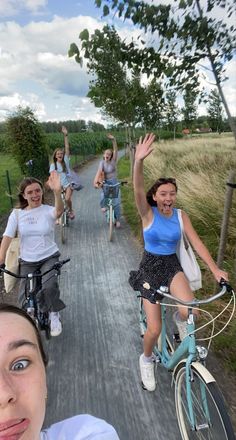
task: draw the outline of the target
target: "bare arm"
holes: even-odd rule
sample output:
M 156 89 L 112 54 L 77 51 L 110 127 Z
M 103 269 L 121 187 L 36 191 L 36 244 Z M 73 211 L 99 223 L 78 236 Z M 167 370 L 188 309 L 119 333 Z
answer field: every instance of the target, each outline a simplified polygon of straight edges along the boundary
M 101 186 L 102 182 L 101 179 L 102 181 L 101 177 L 102 169 L 100 167 L 99 165 L 99 167 L 96 174 L 94 179 L 93 184 L 95 188 L 99 188 Z
M 113 148 L 113 160 L 116 161 L 117 161 L 118 155 L 118 150 L 116 138 L 113 135 L 109 134 L 107 135 L 108 139 L 112 140 Z
M 6 254 L 9 246 L 12 240 L 12 237 L 7 236 L 3 236 L 1 243 L 0 252 L 0 264 L 6 263 L 5 262 Z
M 184 227 L 184 231 L 186 232 L 187 237 L 196 251 L 197 253 L 200 257 L 206 264 L 214 276 L 217 281 L 219 282 L 221 278 L 228 280 L 228 273 L 224 271 L 221 270 L 217 265 L 210 254 L 210 253 L 207 248 L 202 241 L 193 227 L 190 220 L 188 216 L 185 212 L 182 211 L 182 218 Z
M 62 199 L 61 194 L 61 188 L 60 177 L 57 171 L 52 171 L 49 178 L 47 182 L 48 185 L 54 193 L 55 201 L 55 206 L 56 218 L 59 218 L 63 212 L 64 208 Z
M 61 130 L 64 136 L 64 141 L 65 151 L 65 155 L 69 157 L 70 155 L 70 151 L 68 137 L 68 131 L 66 127 L 64 126 L 63 125 Z
M 146 199 L 145 189 L 144 185 L 143 166 L 143 162 L 146 157 L 153 151 L 152 143 L 154 142 L 155 136 L 154 134 L 147 134 L 144 139 L 140 138 L 136 148 L 134 167 L 134 176 L 133 180 L 135 200 L 137 208 L 142 219 L 143 225 L 145 227 L 151 222 L 152 218 L 152 210 Z

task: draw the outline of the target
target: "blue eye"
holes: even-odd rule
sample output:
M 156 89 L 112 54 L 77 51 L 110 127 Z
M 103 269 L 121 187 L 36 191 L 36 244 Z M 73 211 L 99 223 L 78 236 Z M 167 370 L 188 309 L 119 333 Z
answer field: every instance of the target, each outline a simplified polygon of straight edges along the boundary
M 30 362 L 31 361 L 24 359 L 18 361 L 13 364 L 11 369 L 14 371 L 18 371 L 23 370 L 29 366 Z

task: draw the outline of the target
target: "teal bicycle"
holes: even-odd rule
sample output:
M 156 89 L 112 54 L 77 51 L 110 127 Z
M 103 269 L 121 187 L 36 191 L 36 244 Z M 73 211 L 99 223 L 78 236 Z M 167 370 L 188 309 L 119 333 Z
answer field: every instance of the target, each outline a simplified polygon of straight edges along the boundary
M 113 227 L 116 223 L 115 215 L 114 210 L 116 203 L 120 203 L 117 201 L 119 196 L 120 186 L 126 184 L 124 183 L 128 183 L 126 181 L 122 181 L 114 184 L 109 184 L 105 182 L 102 183 L 102 188 L 104 195 L 106 211 L 106 219 L 107 223 L 109 226 L 109 241 L 112 241 Z
M 183 440 L 195 440 L 199 439 L 210 440 L 235 440 L 235 434 L 221 394 L 214 378 L 206 367 L 206 360 L 212 338 L 224 330 L 234 315 L 235 307 L 235 293 L 229 284 L 223 280 L 220 292 L 208 298 L 200 300 L 195 299 L 190 302 L 184 302 L 171 296 L 168 292 L 168 288 L 164 287 L 157 289 L 152 289 L 148 283 L 142 284 L 147 290 L 147 298 L 153 303 L 158 303 L 161 305 L 162 327 L 161 334 L 154 349 L 155 360 L 157 364 L 161 365 L 171 372 L 175 389 L 175 405 L 177 418 L 180 431 Z M 176 307 L 176 303 L 186 306 L 188 310 L 187 331 L 188 335 L 180 342 L 177 332 L 175 336 L 176 343 L 169 335 L 170 333 L 166 323 L 167 306 Z M 206 324 L 196 329 L 194 320 L 193 309 L 202 305 L 215 301 L 224 296 L 228 296 L 229 300 L 227 304 L 221 312 L 213 318 L 208 311 L 204 311 L 211 316 L 211 320 Z M 196 341 L 196 333 L 208 324 L 212 323 L 212 329 L 210 337 L 204 339 L 209 341 L 207 348 L 197 343 L 203 340 Z M 222 329 L 214 334 L 214 326 L 215 320 L 230 306 L 232 306 L 230 317 Z M 147 328 L 145 311 L 143 307 L 143 297 L 139 297 L 139 316 L 141 336 L 143 336 Z M 172 304 L 162 302 L 163 298 L 170 300 Z

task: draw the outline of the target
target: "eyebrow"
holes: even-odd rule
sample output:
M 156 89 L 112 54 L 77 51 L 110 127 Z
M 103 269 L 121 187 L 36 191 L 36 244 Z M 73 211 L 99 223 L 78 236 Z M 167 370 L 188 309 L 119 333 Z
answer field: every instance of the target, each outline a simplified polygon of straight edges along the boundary
M 34 343 L 30 341 L 24 339 L 20 339 L 9 343 L 8 347 L 9 349 L 9 351 L 16 349 L 23 346 L 27 346 L 31 347 L 36 350 L 38 349 L 37 344 Z

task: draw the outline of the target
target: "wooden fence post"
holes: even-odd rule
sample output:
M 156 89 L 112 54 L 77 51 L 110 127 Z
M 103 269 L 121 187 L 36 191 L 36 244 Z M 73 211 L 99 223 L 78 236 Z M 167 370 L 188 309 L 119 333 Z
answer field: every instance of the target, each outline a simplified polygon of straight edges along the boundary
M 235 170 L 231 170 L 228 180 L 227 185 L 227 189 L 225 199 L 224 211 L 221 229 L 220 242 L 218 251 L 217 264 L 220 268 L 222 264 L 224 259 L 225 250 L 227 238 L 228 226 L 232 201 L 233 193 L 233 189 L 236 188 L 235 180 L 236 172 Z
M 10 171 L 6 170 L 6 178 L 7 180 L 8 192 L 10 196 L 10 200 L 11 208 L 13 208 L 13 204 L 12 195 L 11 186 L 9 172 Z

